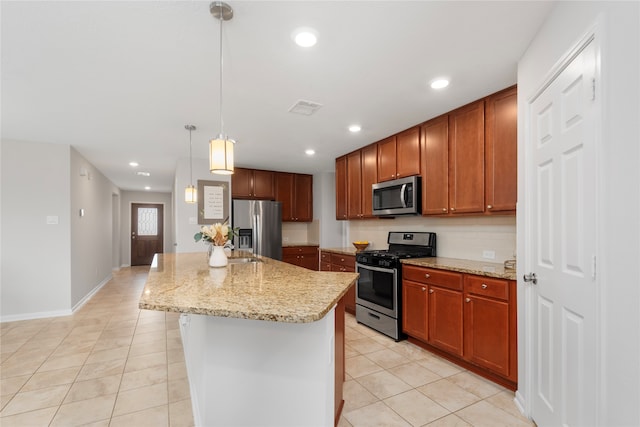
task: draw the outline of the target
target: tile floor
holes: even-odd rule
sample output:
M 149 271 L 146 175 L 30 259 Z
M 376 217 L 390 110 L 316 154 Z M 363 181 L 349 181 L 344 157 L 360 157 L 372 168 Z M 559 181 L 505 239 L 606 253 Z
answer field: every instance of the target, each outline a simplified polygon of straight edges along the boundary
M 191 403 L 178 325 L 178 314 L 138 310 L 137 302 L 145 281 L 148 267 L 131 267 L 115 272 L 112 280 L 72 316 L 0 323 L 0 426 L 15 426 L 193 426 Z M 406 342 L 397 343 L 357 323 L 353 316 L 347 315 L 345 405 L 339 426 L 533 426 L 515 408 L 512 393 Z

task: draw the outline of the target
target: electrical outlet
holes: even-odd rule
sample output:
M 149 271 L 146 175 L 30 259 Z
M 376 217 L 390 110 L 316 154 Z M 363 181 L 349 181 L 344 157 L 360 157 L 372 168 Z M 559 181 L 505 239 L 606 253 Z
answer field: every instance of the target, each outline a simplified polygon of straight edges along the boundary
M 282 243 L 287 243 L 289 242 L 289 238 L 287 237 L 283 237 L 282 241 L 284 242 Z
M 483 250 L 483 255 L 482 253 L 483 258 L 488 259 L 495 259 L 495 251 L 491 250 Z

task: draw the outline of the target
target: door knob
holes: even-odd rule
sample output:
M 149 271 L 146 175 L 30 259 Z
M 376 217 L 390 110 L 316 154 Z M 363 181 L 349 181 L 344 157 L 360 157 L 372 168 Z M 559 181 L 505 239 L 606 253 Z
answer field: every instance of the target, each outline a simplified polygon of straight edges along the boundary
M 523 276 L 523 280 L 528 283 L 537 284 L 537 279 L 536 274 L 532 272 L 533 273 L 526 274 Z

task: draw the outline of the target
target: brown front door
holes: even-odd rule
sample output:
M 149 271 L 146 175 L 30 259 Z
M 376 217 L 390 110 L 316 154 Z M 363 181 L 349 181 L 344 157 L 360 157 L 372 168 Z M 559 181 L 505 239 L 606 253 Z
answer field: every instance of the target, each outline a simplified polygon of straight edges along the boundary
M 152 261 L 154 254 L 163 252 L 163 204 L 137 204 L 132 204 L 131 219 L 131 265 L 150 265 Z

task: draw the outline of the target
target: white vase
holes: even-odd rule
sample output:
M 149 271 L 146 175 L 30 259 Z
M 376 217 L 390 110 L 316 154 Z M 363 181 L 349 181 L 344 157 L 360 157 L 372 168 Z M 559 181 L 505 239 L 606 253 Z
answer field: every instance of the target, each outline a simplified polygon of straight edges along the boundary
M 211 252 L 209 259 L 209 267 L 226 267 L 228 263 L 227 255 L 225 254 L 223 246 L 212 246 L 213 250 Z

